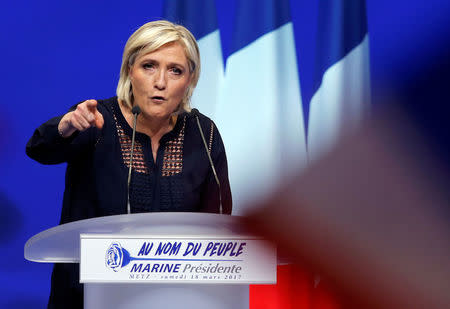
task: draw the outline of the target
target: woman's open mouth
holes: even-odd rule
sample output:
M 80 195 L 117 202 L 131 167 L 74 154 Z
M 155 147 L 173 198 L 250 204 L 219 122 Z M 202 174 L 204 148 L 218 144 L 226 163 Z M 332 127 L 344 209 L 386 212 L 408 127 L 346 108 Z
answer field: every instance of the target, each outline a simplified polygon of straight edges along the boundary
M 158 103 L 162 103 L 167 100 L 164 97 L 160 96 L 152 96 L 151 99 L 152 102 Z

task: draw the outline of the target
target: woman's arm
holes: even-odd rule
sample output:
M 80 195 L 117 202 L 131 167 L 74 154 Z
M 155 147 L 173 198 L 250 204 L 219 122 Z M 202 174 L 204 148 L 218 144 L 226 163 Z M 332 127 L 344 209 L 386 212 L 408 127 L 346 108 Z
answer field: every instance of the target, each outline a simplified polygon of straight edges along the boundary
M 43 164 L 56 164 L 69 161 L 89 145 L 93 144 L 95 132 L 94 126 L 98 128 L 102 128 L 104 122 L 103 117 L 97 109 L 97 101 L 93 100 L 87 100 L 75 106 L 66 115 L 53 118 L 46 122 L 36 129 L 33 135 L 26 145 L 26 152 L 29 157 Z

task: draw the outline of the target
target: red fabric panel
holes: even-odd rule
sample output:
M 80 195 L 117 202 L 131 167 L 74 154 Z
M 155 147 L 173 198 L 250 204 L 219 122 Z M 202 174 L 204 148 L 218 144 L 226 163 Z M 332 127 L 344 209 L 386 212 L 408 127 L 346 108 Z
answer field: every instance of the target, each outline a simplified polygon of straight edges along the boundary
M 323 283 L 320 283 L 314 288 L 314 276 L 303 268 L 290 264 L 288 265 L 279 265 L 277 268 L 277 284 L 273 285 L 250 285 L 250 309 L 339 309 L 341 308 L 336 299 L 330 291 Z
M 344 307 L 339 303 L 336 295 L 328 288 L 324 282 L 320 282 L 313 290 L 312 301 L 312 305 L 311 309 L 340 309 Z

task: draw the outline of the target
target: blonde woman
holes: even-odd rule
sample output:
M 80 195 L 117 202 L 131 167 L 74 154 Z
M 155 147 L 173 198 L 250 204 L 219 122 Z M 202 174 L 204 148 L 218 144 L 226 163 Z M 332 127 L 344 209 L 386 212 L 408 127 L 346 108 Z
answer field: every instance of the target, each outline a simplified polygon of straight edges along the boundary
M 186 28 L 166 21 L 154 21 L 144 25 L 131 35 L 125 46 L 117 91 L 117 96 L 104 100 L 87 100 L 76 105 L 66 114 L 49 120 L 36 130 L 27 145 L 27 154 L 39 162 L 46 164 L 68 163 L 61 219 L 61 223 L 101 216 L 114 215 L 127 213 L 128 204 L 132 213 L 173 211 L 231 213 L 232 205 L 225 150 L 219 133 L 213 122 L 203 114 L 191 112 L 190 99 L 199 77 L 200 69 L 199 51 L 195 38 Z M 78 282 L 78 270 L 74 264 L 56 264 L 53 271 L 49 308 L 83 308 L 82 286 Z M 141 110 L 136 119 L 136 138 L 129 189 L 128 182 L 132 137 L 136 106 Z M 208 155 L 212 158 L 217 176 L 213 173 Z M 206 148 L 197 123 L 198 118 L 206 143 Z

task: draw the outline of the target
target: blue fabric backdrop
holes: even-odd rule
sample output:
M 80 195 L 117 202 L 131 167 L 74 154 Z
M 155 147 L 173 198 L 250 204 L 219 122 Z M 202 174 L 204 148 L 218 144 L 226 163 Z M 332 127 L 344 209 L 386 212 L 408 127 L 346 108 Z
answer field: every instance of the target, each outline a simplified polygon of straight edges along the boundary
M 42 166 L 25 156 L 25 144 L 35 128 L 51 116 L 64 113 L 74 103 L 91 98 L 105 98 L 114 95 L 121 61 L 122 49 L 129 35 L 143 23 L 163 16 L 163 1 L 94 1 L 34 1 L 4 2 L 0 11 L 0 35 L 2 64 L 0 130 L 0 241 L 0 285 L 2 289 L 0 300 L 0 308 L 44 308 L 47 301 L 49 291 L 51 266 L 25 261 L 23 257 L 23 245 L 30 236 L 59 223 L 65 166 Z M 372 89 L 386 83 L 392 88 L 430 60 L 430 55 L 449 42 L 442 39 L 449 37 L 450 2 L 446 0 L 408 1 L 367 0 L 367 9 L 370 46 Z M 297 59 L 303 102 L 309 102 L 314 92 L 314 72 L 317 8 L 316 2 L 291 0 L 290 7 L 297 50 Z M 224 58 L 233 53 L 237 43 L 233 39 L 234 11 L 243 1 L 216 1 Z

